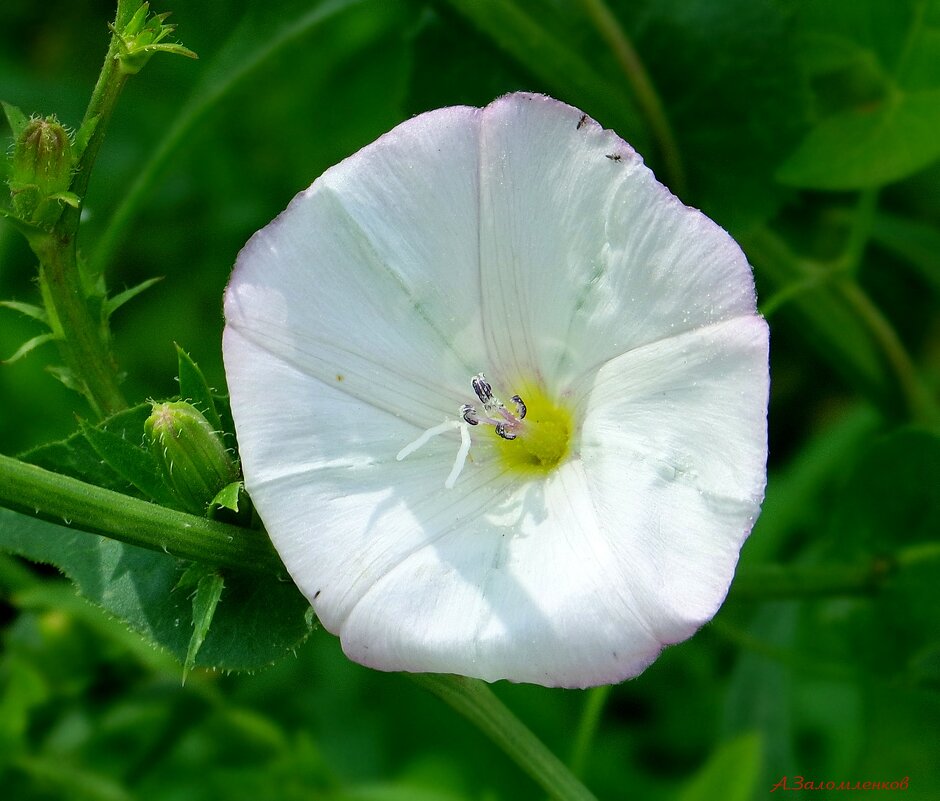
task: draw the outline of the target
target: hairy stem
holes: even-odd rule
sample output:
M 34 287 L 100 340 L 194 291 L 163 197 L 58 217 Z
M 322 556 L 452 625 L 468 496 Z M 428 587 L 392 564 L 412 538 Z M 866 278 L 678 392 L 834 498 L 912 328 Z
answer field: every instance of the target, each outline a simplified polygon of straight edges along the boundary
M 500 701 L 485 683 L 475 679 L 443 674 L 414 674 L 410 676 L 416 683 L 435 694 L 475 725 L 524 770 L 554 799 L 561 801 L 596 801 L 596 797 L 586 789 L 560 760 Z
M 82 392 L 97 415 L 103 417 L 126 408 L 127 404 L 119 388 L 119 372 L 110 351 L 106 324 L 91 309 L 78 262 L 77 239 L 81 209 L 66 205 L 51 234 L 30 239 L 41 266 L 40 279 L 49 317 L 59 321 L 63 355 L 77 389 Z M 110 45 L 82 124 L 94 123 L 94 129 L 80 158 L 69 189 L 83 202 L 93 167 L 110 119 L 126 79 L 116 59 L 118 36 L 112 35 Z M 137 4 L 131 0 L 118 0 L 114 29 L 119 30 L 131 16 Z
M 668 183 L 675 194 L 682 196 L 686 189 L 686 175 L 680 151 L 662 102 L 648 73 L 633 44 L 604 0 L 579 0 L 586 14 L 617 60 L 636 97 L 638 103 L 659 149 Z
M 40 280 L 44 286 L 43 298 L 53 306 L 47 311 L 51 319 L 56 319 L 61 327 L 61 348 L 63 357 L 71 370 L 75 381 L 96 414 L 102 418 L 126 408 L 127 404 L 119 387 L 117 367 L 103 337 L 100 324 L 92 315 L 88 305 L 78 265 L 74 239 L 61 241 L 54 234 L 31 241 L 40 263 Z
M 130 544 L 168 553 L 178 557 L 236 569 L 266 572 L 283 572 L 283 568 L 269 541 L 262 533 L 225 524 L 163 507 L 39 468 L 0 454 L 0 505 L 57 522 L 65 521 L 68 525 Z

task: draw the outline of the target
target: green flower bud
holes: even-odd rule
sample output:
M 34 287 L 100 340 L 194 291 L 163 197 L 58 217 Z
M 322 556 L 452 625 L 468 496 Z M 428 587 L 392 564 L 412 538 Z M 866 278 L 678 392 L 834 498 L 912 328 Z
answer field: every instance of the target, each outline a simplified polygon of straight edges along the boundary
M 190 404 L 182 402 L 153 403 L 151 416 L 143 424 L 151 449 L 163 473 L 165 481 L 186 510 L 199 515 L 205 514 L 208 506 L 219 492 L 238 478 L 238 469 L 232 456 L 223 443 L 220 433 L 215 431 L 200 411 Z
M 15 142 L 9 183 L 14 213 L 22 220 L 44 226 L 50 226 L 56 222 L 62 211 L 61 201 L 70 202 L 68 190 L 71 180 L 73 163 L 72 144 L 67 131 L 54 117 L 31 119 L 20 132 Z

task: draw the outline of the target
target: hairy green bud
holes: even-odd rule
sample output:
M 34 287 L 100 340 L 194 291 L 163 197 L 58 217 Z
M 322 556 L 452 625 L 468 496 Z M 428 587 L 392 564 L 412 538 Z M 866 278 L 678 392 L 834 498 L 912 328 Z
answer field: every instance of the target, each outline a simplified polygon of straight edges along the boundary
M 204 515 L 209 505 L 219 492 L 238 478 L 238 470 L 232 455 L 225 447 L 219 432 L 215 431 L 200 411 L 188 402 L 153 403 L 151 414 L 144 425 L 151 449 L 163 473 L 165 481 L 185 509 L 195 514 Z
M 53 117 L 31 119 L 19 133 L 14 144 L 11 175 L 8 182 L 11 191 L 13 210 L 17 217 L 23 221 L 46 227 L 53 225 L 61 214 L 63 202 L 73 204 L 77 201 L 68 191 L 72 176 L 73 160 L 72 144 L 68 131 Z

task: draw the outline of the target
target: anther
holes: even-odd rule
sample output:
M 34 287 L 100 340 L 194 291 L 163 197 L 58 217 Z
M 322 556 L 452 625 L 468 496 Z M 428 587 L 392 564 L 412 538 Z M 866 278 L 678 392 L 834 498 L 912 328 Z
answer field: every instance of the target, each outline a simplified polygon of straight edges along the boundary
M 479 421 L 476 411 L 472 405 L 468 404 L 463 404 L 460 408 L 460 413 L 464 421 L 470 425 L 478 425 Z
M 525 418 L 527 412 L 527 408 L 520 396 L 517 394 L 511 397 L 511 401 L 515 404 L 518 416 L 520 420 Z
M 495 433 L 502 438 L 506 440 L 514 440 L 518 435 L 514 432 L 509 430 L 506 423 L 498 423 L 495 427 Z
M 472 387 L 480 402 L 487 405 L 493 398 L 491 385 L 486 381 L 483 373 L 480 373 L 471 380 Z

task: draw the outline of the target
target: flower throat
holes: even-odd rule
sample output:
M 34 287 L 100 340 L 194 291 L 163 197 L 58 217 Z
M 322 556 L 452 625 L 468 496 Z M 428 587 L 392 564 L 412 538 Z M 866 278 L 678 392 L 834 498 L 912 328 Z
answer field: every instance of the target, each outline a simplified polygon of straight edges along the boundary
M 519 393 L 510 397 L 515 411 L 510 411 L 493 393 L 491 386 L 481 372 L 470 383 L 482 406 L 482 415 L 471 404 L 465 404 L 459 409 L 465 422 L 473 426 L 484 424 L 491 426 L 494 434 L 498 437 L 497 444 L 500 459 L 508 469 L 525 473 L 547 473 L 562 461 L 569 453 L 573 419 L 567 409 L 557 405 L 540 389 L 531 384 L 525 391 L 525 401 Z

